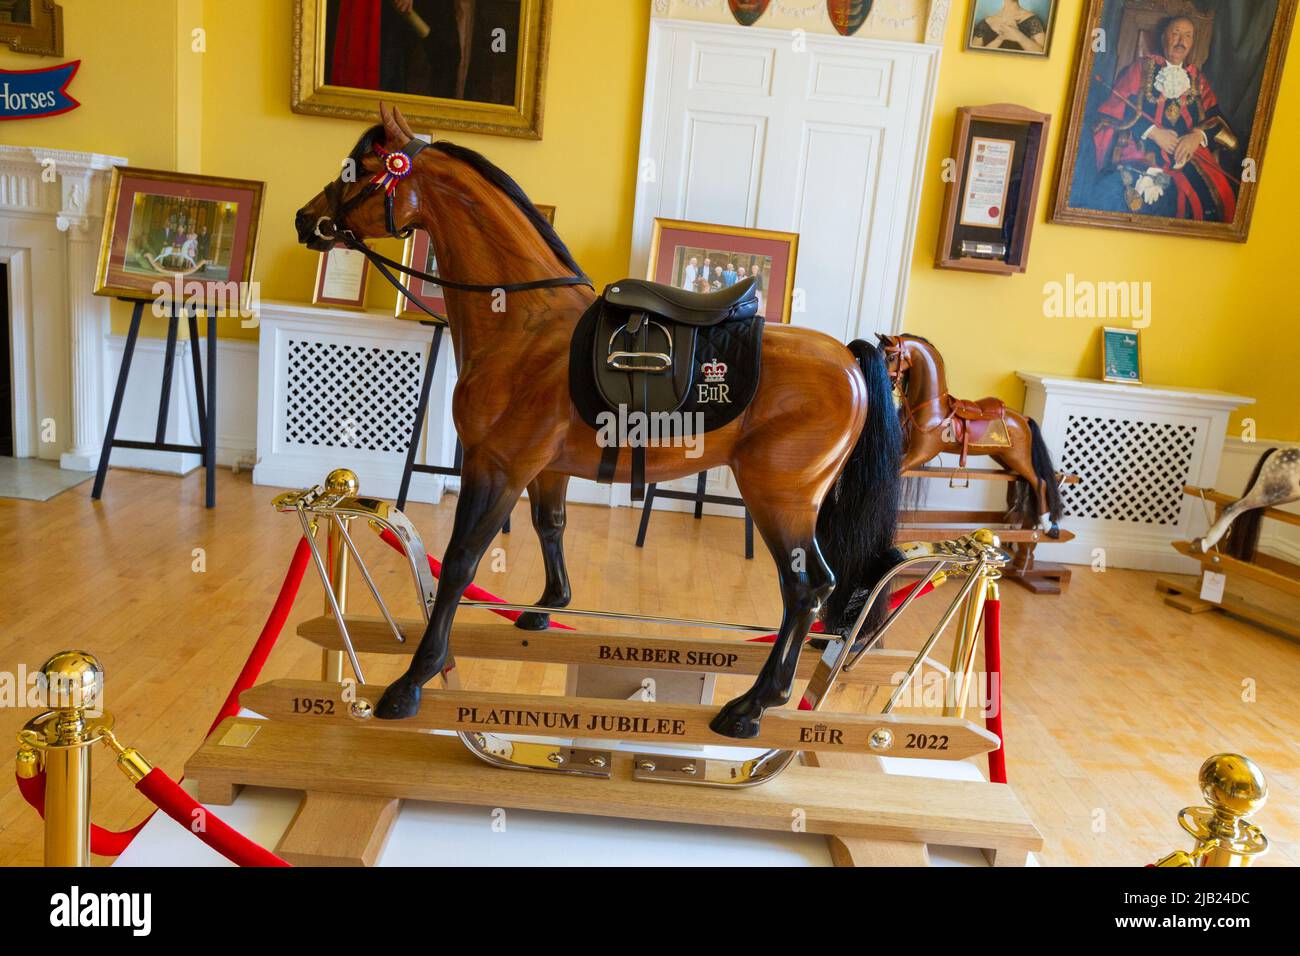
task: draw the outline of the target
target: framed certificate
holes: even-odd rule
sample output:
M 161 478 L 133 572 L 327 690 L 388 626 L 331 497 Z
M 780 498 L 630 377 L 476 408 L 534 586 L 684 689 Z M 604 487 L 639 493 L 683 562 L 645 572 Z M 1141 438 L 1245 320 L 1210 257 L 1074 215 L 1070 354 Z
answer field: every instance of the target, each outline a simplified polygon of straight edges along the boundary
M 1107 382 L 1130 384 L 1141 384 L 1140 334 L 1138 330 L 1106 327 L 1102 331 L 1103 338 L 1102 379 Z
M 969 168 L 963 198 L 960 222 L 965 226 L 1001 229 L 1006 212 L 1006 203 L 1016 151 L 1015 140 L 976 136 L 972 138 Z
M 364 311 L 370 265 L 369 260 L 361 252 L 342 246 L 335 246 L 328 251 L 320 254 L 312 304 Z
M 950 158 L 945 163 L 946 192 L 936 254 L 936 267 L 1008 276 L 1026 272 L 1051 116 L 1011 104 L 997 104 L 958 109 Z

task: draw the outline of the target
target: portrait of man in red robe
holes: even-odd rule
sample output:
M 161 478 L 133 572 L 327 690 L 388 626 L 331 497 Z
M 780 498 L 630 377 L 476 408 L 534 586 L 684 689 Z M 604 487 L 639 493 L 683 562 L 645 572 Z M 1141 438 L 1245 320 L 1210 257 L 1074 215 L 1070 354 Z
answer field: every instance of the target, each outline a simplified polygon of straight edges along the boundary
M 1277 98 L 1295 0 L 1090 0 L 1084 26 L 1078 84 L 1075 89 L 1054 221 L 1239 240 L 1248 235 L 1256 178 L 1263 166 L 1262 147 Z
M 1236 209 L 1236 179 L 1222 166 L 1227 153 L 1239 143 L 1221 111 L 1213 86 L 1202 70 L 1189 61 L 1196 42 L 1196 24 L 1188 17 L 1175 16 L 1166 21 L 1159 33 L 1161 53 L 1141 56 L 1121 72 L 1098 111 L 1091 130 L 1098 172 L 1113 171 L 1123 189 L 1123 206 L 1128 212 L 1157 214 L 1200 221 L 1232 222 Z

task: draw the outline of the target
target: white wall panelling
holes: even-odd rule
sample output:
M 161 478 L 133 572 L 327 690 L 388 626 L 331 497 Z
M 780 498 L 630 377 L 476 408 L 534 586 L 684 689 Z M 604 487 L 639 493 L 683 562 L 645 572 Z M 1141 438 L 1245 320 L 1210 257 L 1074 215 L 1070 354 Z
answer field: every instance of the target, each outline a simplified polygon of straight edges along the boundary
M 912 43 L 808 34 L 797 45 L 788 31 L 662 18 L 651 21 L 630 274 L 646 275 L 654 218 L 667 218 L 796 232 L 801 236 L 795 285 L 803 307 L 792 320 L 843 341 L 901 329 L 940 54 L 938 47 Z M 711 493 L 736 494 L 728 470 L 719 468 L 709 477 Z M 694 478 L 672 485 L 693 490 Z M 616 500 L 627 501 L 626 489 L 618 489 Z M 687 507 L 679 503 L 663 502 L 665 508 Z M 706 509 L 736 515 L 736 509 Z

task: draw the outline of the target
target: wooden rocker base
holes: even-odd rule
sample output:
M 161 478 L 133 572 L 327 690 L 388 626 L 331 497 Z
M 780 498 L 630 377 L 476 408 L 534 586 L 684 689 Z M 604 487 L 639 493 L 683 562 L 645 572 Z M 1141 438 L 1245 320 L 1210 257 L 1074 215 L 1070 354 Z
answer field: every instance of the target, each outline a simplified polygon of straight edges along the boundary
M 369 728 L 321 723 L 316 725 L 236 717 L 223 722 L 185 766 L 186 777 L 197 783 L 200 802 L 229 805 L 243 785 L 302 791 L 308 796 L 280 846 L 294 849 L 297 863 L 374 862 L 400 799 L 787 832 L 800 819 L 806 832 L 833 838 L 832 855 L 838 865 L 924 863 L 926 844 L 972 847 L 983 850 L 995 865 L 1024 865 L 1027 854 L 1042 849 L 1042 839 L 1010 787 L 988 783 L 917 778 L 818 766 L 794 766 L 768 786 L 736 791 L 649 785 L 632 779 L 631 754 L 616 753 L 609 780 L 504 772 L 478 761 L 453 737 L 409 732 L 371 733 Z M 340 833 L 340 819 L 327 810 L 364 808 L 368 814 Z M 374 825 L 365 833 L 362 819 Z

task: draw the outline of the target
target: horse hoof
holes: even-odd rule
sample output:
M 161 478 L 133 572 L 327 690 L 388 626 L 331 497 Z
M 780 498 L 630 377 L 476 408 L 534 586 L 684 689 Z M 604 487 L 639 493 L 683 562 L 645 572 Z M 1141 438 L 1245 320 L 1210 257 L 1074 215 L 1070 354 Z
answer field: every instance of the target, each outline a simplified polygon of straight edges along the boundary
M 539 631 L 548 630 L 550 623 L 550 618 L 548 614 L 537 612 L 522 612 L 513 625 L 520 629 L 532 631 Z
M 1059 539 L 1061 535 L 1061 532 L 1057 524 L 1053 523 L 1047 532 L 1047 537 L 1050 539 Z
M 719 735 L 735 739 L 753 739 L 759 735 L 761 728 L 761 720 L 764 710 L 763 706 L 750 698 L 742 696 L 728 703 L 710 722 L 710 728 Z
M 410 718 L 419 712 L 422 690 L 420 685 L 404 675 L 387 688 L 374 709 L 374 714 L 378 719 L 389 720 L 398 720 Z

